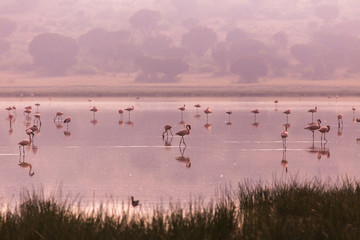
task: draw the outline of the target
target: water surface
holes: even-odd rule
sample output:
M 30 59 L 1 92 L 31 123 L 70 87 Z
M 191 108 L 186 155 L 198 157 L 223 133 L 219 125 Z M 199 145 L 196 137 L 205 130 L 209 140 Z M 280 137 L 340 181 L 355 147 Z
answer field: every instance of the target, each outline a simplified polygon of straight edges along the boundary
M 89 102 L 85 99 L 70 101 L 43 100 L 1 101 L 0 106 L 4 109 L 10 105 L 17 105 L 16 115 L 10 127 L 7 110 L 2 110 L 0 127 L 1 135 L 0 157 L 1 175 L 0 198 L 7 201 L 18 201 L 19 194 L 23 189 L 42 188 L 47 192 L 59 185 L 65 194 L 78 195 L 85 203 L 94 201 L 101 202 L 110 198 L 127 202 L 132 195 L 148 206 L 170 201 L 187 203 L 191 198 L 200 198 L 207 200 L 214 198 L 216 190 L 230 185 L 235 186 L 240 182 L 247 180 L 269 182 L 278 179 L 311 179 L 315 177 L 335 179 L 345 177 L 358 178 L 360 166 L 360 146 L 357 141 L 360 136 L 360 123 L 355 122 L 358 113 L 351 110 L 357 103 L 353 101 L 344 101 L 324 98 L 307 100 L 301 99 L 281 100 L 277 105 L 271 100 L 217 99 L 209 101 L 202 99 L 194 99 L 181 101 L 152 99 L 124 99 L 98 100 Z M 25 158 L 19 155 L 18 142 L 26 138 L 25 129 L 33 124 L 34 115 L 37 111 L 41 113 L 41 130 L 35 133 L 33 145 L 25 148 Z M 314 132 L 314 141 L 311 132 L 304 129 L 313 120 L 307 110 L 318 106 L 318 112 L 314 114 L 314 121 L 319 117 L 322 121 L 322 125 L 328 125 L 332 128 L 326 136 L 328 142 L 320 140 L 320 132 Z M 164 124 L 171 124 L 173 133 L 183 129 L 187 123 L 192 127 L 190 135 L 185 137 L 186 146 L 179 146 L 180 137 L 167 135 L 162 139 L 163 128 Z M 283 112 L 287 109 L 292 109 L 288 119 L 289 131 L 285 152 L 280 134 L 285 128 L 286 116 Z M 72 116 L 72 121 L 67 128 L 66 124 L 54 121 L 56 111 L 64 112 L 63 120 L 66 116 Z M 23 113 L 23 108 L 32 104 L 33 110 L 28 120 Z M 130 115 L 125 111 L 122 117 L 117 111 L 133 105 L 135 109 Z M 343 114 L 343 125 L 339 129 L 337 117 L 339 113 Z M 88 110 L 94 104 L 100 110 L 94 114 Z M 206 107 L 210 107 L 213 113 L 207 116 L 203 111 Z M 31 165 L 31 170 L 18 164 L 23 161 Z M 178 110 L 184 103 L 187 107 L 183 114 Z M 250 112 L 258 108 L 260 112 L 256 117 Z M 230 109 L 234 113 L 229 117 L 225 112 Z M 202 106 L 197 110 L 193 105 L 198 103 Z M 35 106 L 36 101 L 40 103 L 38 110 Z

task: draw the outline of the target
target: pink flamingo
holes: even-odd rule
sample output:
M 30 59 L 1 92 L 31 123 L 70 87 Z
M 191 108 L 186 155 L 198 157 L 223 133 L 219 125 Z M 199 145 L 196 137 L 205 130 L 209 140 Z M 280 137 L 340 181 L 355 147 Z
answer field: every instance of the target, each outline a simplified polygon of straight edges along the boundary
M 68 125 L 72 120 L 73 119 L 69 116 L 68 116 L 64 119 L 64 123 L 68 124 L 67 125 L 67 129 L 68 129 Z
M 130 112 L 134 110 L 134 106 L 132 106 L 125 109 L 125 110 L 129 112 L 129 119 L 130 119 Z M 129 121 L 130 121 L 130 120 L 129 120 Z
M 166 133 L 168 137 L 168 132 L 169 130 L 172 136 L 173 136 L 171 129 L 173 127 L 169 124 L 166 124 L 164 127 L 165 130 L 162 134 L 162 138 L 164 138 L 164 134 Z
M 184 140 L 184 136 L 189 135 L 190 133 L 191 127 L 190 125 L 186 125 L 186 129 L 184 129 L 176 133 L 176 135 L 181 136 L 181 139 L 179 145 L 180 147 L 181 143 L 182 141 L 186 147 L 186 144 Z
M 316 111 L 317 113 L 317 107 L 316 107 L 312 109 L 309 109 L 308 112 L 310 112 L 312 115 L 312 124 L 313 122 L 313 115 Z
M 319 130 L 321 133 L 321 142 L 323 137 L 326 142 L 327 142 L 327 139 L 325 138 L 325 134 L 329 132 L 330 130 L 330 126 L 329 125 L 325 126 L 322 126 Z
M 291 112 L 290 109 L 287 110 L 282 113 L 286 114 L 286 123 L 288 123 L 288 116 Z
M 21 146 L 23 149 L 23 155 L 25 155 L 25 152 L 24 147 L 31 144 L 31 134 L 33 137 L 34 133 L 33 132 L 29 132 L 29 139 L 25 139 L 21 141 L 18 143 L 19 147 L 19 152 L 21 156 Z
M 340 125 L 343 125 L 343 119 L 342 121 L 343 115 L 342 114 L 338 114 L 337 118 L 338 120 L 338 126 L 340 129 Z
M 63 113 L 61 112 L 57 112 L 55 117 L 54 120 L 55 123 L 55 119 L 56 120 L 62 121 L 62 117 Z
M 229 117 L 228 122 L 232 122 L 230 120 L 231 113 L 232 115 L 232 110 L 228 110 L 227 112 L 226 110 L 226 115 L 227 113 Z
M 212 113 L 212 112 L 210 108 L 211 107 L 207 107 L 204 111 L 204 113 L 205 113 L 207 117 L 207 122 L 208 120 L 208 115 Z
M 254 110 L 250 112 L 254 114 L 254 121 L 256 124 L 256 115 L 259 114 L 259 110 L 257 109 Z
M 284 131 L 281 133 L 281 137 L 283 141 L 283 147 L 285 150 L 286 146 L 286 140 L 288 136 L 287 126 L 286 126 Z

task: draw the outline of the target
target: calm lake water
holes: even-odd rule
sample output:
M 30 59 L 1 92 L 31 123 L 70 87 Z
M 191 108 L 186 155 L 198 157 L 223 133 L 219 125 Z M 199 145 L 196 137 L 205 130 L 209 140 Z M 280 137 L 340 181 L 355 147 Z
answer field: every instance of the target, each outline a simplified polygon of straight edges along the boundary
M 0 112 L 1 143 L 0 148 L 0 198 L 3 202 L 18 201 L 20 192 L 24 189 L 43 189 L 47 193 L 60 186 L 64 195 L 78 196 L 83 203 L 102 202 L 110 199 L 127 202 L 132 195 L 146 206 L 152 206 L 170 201 L 183 203 L 200 197 L 205 200 L 214 199 L 216 190 L 230 185 L 234 186 L 246 180 L 270 182 L 276 179 L 311 179 L 315 177 L 337 179 L 345 176 L 358 179 L 360 175 L 360 142 L 356 142 L 360 135 L 360 124 L 355 121 L 359 111 L 352 112 L 352 106 L 358 107 L 356 101 L 337 99 L 295 99 L 279 100 L 277 107 L 271 99 L 260 100 L 254 99 L 213 99 L 209 101 L 202 99 L 169 100 L 157 99 L 100 99 L 90 102 L 85 99 L 55 101 L 30 99 L 21 101 L 0 101 L 2 110 L 11 105 L 17 105 L 16 116 L 12 123 L 11 130 L 7 110 Z M 37 101 L 41 104 L 38 109 L 41 114 L 42 125 L 39 132 L 35 133 L 33 146 L 25 148 L 25 158 L 19 156 L 18 142 L 26 138 L 25 129 L 33 124 Z M 328 142 L 320 141 L 320 132 L 315 132 L 313 141 L 312 132 L 304 129 L 313 120 L 307 110 L 316 106 L 318 110 L 314 115 L 314 121 L 320 117 L 323 126 L 328 125 L 332 128 L 326 136 Z M 165 124 L 171 124 L 173 133 L 183 129 L 185 124 L 191 124 L 191 135 L 184 137 L 187 147 L 179 146 L 180 137 L 170 135 L 163 140 L 161 135 Z M 291 109 L 288 121 L 290 125 L 285 152 L 280 134 L 285 129 L 286 117 L 283 111 Z M 66 116 L 72 116 L 72 121 L 67 128 L 66 124 L 55 124 L 54 119 L 56 111 L 64 112 L 63 120 Z M 117 110 L 132 106 L 136 109 L 130 115 L 125 111 L 122 117 Z M 23 112 L 26 105 L 32 105 L 33 109 L 28 120 Z M 338 128 L 337 116 L 343 113 L 343 127 Z M 203 110 L 208 106 L 214 112 L 207 117 Z M 31 165 L 31 170 L 18 164 L 23 161 Z M 89 109 L 94 105 L 100 110 L 94 114 Z M 250 112 L 258 108 L 260 112 L 256 117 Z M 184 104 L 186 108 L 182 115 L 178 108 Z M 201 104 L 198 114 L 193 104 Z M 233 113 L 230 118 L 225 112 L 230 109 Z

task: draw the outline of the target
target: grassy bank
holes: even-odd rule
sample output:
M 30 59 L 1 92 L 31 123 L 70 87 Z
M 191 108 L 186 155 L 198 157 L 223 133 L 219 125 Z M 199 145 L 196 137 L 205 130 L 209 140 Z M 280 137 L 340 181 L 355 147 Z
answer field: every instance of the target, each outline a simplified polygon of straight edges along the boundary
M 140 211 L 135 211 L 130 207 L 123 206 L 120 214 L 113 214 L 112 209 L 100 208 L 96 211 L 86 212 L 77 207 L 76 201 L 71 202 L 53 197 L 44 198 L 42 193 L 28 193 L 23 195 L 22 200 L 14 210 L 2 213 L 0 217 L 0 239 L 359 239 L 360 233 L 360 182 L 346 180 L 334 183 L 324 182 L 315 180 L 308 182 L 274 183 L 269 186 L 254 184 L 248 182 L 239 184 L 238 188 L 232 193 L 225 193 L 216 201 L 207 205 L 195 205 L 184 208 L 180 207 L 174 207 L 169 210 L 155 209 L 151 214 Z

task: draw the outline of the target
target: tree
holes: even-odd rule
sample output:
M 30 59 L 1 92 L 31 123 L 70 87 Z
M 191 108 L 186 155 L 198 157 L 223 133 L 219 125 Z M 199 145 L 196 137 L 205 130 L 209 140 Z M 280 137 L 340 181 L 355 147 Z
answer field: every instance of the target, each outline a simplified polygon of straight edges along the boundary
M 125 30 L 113 31 L 108 31 L 101 28 L 96 28 L 87 32 L 79 37 L 79 44 L 82 49 L 84 49 L 91 55 L 102 60 L 111 59 L 113 60 L 116 59 L 117 48 L 120 43 L 127 42 L 130 37 L 130 32 Z
M 258 55 L 243 55 L 245 56 L 240 56 L 237 60 L 233 61 L 230 66 L 230 71 L 235 74 L 240 76 L 240 79 L 246 82 L 253 82 L 257 81 L 260 77 L 263 77 L 267 75 L 268 71 L 268 67 L 266 62 L 264 58 Z
M 248 34 L 243 30 L 239 28 L 235 28 L 227 33 L 226 38 L 226 42 L 231 43 L 243 40 L 247 38 L 248 38 Z
M 29 45 L 29 51 L 33 59 L 34 66 L 43 70 L 47 73 L 53 75 L 61 75 L 65 73 L 69 68 L 75 65 L 76 61 L 76 56 L 79 50 L 79 46 L 75 40 L 69 37 L 66 37 L 56 33 L 43 33 L 36 36 L 32 40 Z
M 147 82 L 164 82 L 175 81 L 176 76 L 188 70 L 189 66 L 186 63 L 179 59 L 164 59 L 148 57 L 137 58 L 135 61 L 142 71 L 143 75 L 137 78 L 138 81 Z
M 155 11 L 147 9 L 141 9 L 136 12 L 130 17 L 129 21 L 132 27 L 138 30 L 146 37 L 152 36 L 151 35 L 151 33 L 156 29 L 158 24 L 161 19 L 161 14 L 157 11 Z
M 4 18 L 0 18 L 0 39 L 4 39 L 5 38 L 15 31 L 17 27 L 17 25 L 14 21 Z
M 183 35 L 182 40 L 182 46 L 186 48 L 197 56 L 199 57 L 204 56 L 207 51 L 217 42 L 217 36 L 215 32 L 211 29 L 206 27 L 198 26 L 191 29 L 186 33 Z
M 165 49 L 167 49 L 171 46 L 172 42 L 172 39 L 166 36 L 163 36 L 159 35 L 161 36 L 146 38 L 143 42 L 143 49 L 145 52 L 146 53 L 151 56 L 161 56 L 161 55 Z
M 230 45 L 229 54 L 231 61 L 232 61 L 236 60 L 239 56 L 250 55 L 261 55 L 265 56 L 269 55 L 269 53 L 270 49 L 263 43 L 259 41 L 254 39 L 247 38 L 234 42 Z

